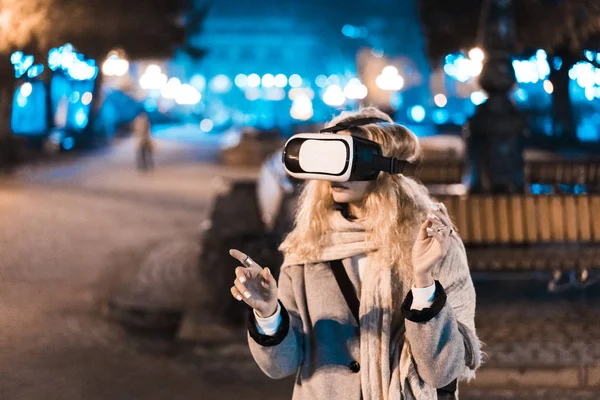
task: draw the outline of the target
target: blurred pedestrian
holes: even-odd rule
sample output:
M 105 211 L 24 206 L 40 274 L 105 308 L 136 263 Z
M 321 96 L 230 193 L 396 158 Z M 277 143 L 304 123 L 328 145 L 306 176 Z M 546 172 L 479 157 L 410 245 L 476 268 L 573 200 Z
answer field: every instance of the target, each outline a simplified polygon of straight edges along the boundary
M 308 178 L 301 196 L 294 227 L 280 247 L 285 256 L 277 282 L 268 268 L 263 268 L 248 256 L 234 248 L 229 253 L 243 265 L 236 269 L 232 295 L 252 308 L 248 317 L 249 345 L 256 362 L 269 377 L 278 378 L 296 374 L 293 399 L 368 400 L 405 400 L 458 399 L 457 381 L 471 379 L 481 362 L 480 343 L 474 330 L 475 294 L 462 241 L 454 230 L 444 204 L 432 202 L 425 187 L 402 174 L 380 172 L 373 180 L 337 182 Z M 420 153 L 418 138 L 405 127 L 395 124 L 388 115 L 374 108 L 368 108 L 356 113 L 344 113 L 330 123 L 331 131 L 377 142 L 385 156 L 414 161 Z
M 133 125 L 134 130 L 134 134 L 137 138 L 137 165 L 139 170 L 145 172 L 154 168 L 153 151 L 153 147 L 154 147 L 151 135 L 151 127 L 149 118 L 146 112 L 142 111 L 136 118 Z

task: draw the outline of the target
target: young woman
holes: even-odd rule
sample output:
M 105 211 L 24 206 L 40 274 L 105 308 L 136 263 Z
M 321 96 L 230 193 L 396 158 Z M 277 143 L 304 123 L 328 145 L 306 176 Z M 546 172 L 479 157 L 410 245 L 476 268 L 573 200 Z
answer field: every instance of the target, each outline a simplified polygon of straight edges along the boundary
M 406 176 L 381 172 L 374 181 L 333 182 L 317 180 L 307 181 L 301 195 L 294 227 L 280 247 L 285 256 L 277 285 L 268 268 L 262 268 L 243 252 L 233 249 L 229 253 L 244 265 L 236 269 L 232 296 L 254 308 L 249 315 L 249 347 L 259 367 L 271 378 L 281 378 L 297 373 L 293 399 L 364 400 L 397 399 L 458 399 L 457 380 L 470 379 L 481 363 L 480 346 L 474 327 L 475 294 L 462 241 L 454 230 L 444 205 L 433 203 L 424 187 Z M 367 108 L 355 113 L 342 113 L 328 125 L 349 127 L 337 133 L 362 137 L 380 144 L 384 156 L 410 161 L 416 160 L 420 152 L 418 139 L 407 129 L 394 123 L 388 116 L 374 108 Z

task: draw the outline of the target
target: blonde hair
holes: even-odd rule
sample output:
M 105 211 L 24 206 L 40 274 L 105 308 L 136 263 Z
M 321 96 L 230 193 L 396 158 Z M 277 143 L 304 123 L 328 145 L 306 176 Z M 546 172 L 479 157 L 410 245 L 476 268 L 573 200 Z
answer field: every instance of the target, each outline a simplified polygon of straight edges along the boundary
M 423 221 L 431 200 L 425 187 L 411 178 L 398 174 L 380 173 L 363 200 L 364 224 L 371 244 L 379 250 L 373 256 L 384 265 L 411 265 L 412 248 L 418 228 Z M 286 255 L 290 254 L 310 261 L 316 259 L 323 244 L 322 239 L 330 227 L 328 217 L 334 202 L 329 181 L 311 180 L 305 183 L 300 196 L 293 229 L 286 237 L 280 248 Z M 348 123 L 358 119 L 376 117 L 389 122 L 370 124 L 356 128 L 368 139 L 381 145 L 383 155 L 413 162 L 421 156 L 421 150 L 418 138 L 409 130 L 403 126 L 394 123 L 388 115 L 373 107 L 368 107 L 356 112 L 344 112 L 332 120 L 327 126 L 332 126 L 343 122 Z

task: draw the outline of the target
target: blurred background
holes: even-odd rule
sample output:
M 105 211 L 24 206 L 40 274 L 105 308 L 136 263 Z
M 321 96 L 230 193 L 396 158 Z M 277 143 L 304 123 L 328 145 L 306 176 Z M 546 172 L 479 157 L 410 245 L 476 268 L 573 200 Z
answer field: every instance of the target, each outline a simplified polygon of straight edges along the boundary
M 108 0 L 0 0 L 0 399 L 290 399 L 294 378 L 274 382 L 263 376 L 248 353 L 244 323 L 246 309 L 231 298 L 229 291 L 237 264 L 226 251 L 237 247 L 277 274 L 281 257 L 276 248 L 290 228 L 301 183 L 287 177 L 280 161 L 284 141 L 297 132 L 315 132 L 339 112 L 374 104 L 419 136 L 425 153 L 415 176 L 449 209 L 465 244 L 478 295 L 477 328 L 489 356 L 476 381 L 461 386 L 461 399 L 600 399 L 600 280 L 597 270 L 600 266 L 600 51 L 600 3 L 596 0 L 416 0 L 340 1 L 143 0 L 124 2 Z

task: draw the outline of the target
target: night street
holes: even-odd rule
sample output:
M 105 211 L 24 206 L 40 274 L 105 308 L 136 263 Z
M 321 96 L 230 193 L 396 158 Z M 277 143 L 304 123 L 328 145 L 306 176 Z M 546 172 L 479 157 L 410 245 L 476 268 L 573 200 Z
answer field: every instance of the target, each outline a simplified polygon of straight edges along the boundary
M 111 280 L 115 266 L 135 252 L 161 241 L 190 236 L 196 241 L 210 201 L 218 186 L 210 182 L 222 172 L 214 166 L 190 163 L 199 158 L 211 159 L 215 152 L 209 140 L 183 141 L 159 141 L 158 168 L 152 175 L 140 176 L 135 169 L 133 148 L 127 141 L 107 153 L 83 158 L 75 162 L 52 168 L 30 168 L 19 173 L 28 179 L 3 180 L 0 191 L 2 258 L 0 265 L 0 354 L 0 399 L 113 399 L 226 398 L 222 388 L 209 384 L 196 369 L 164 356 L 154 356 L 138 350 L 139 344 L 101 316 L 100 307 L 106 280 Z M 231 389 L 230 398 L 234 398 L 236 390 Z
M 600 400 L 600 50 L 600 0 L 382 0 L 250 0 L 76 0 L 0 0 L 0 400 L 285 400 Z
M 111 280 L 120 273 L 115 268 L 136 260 L 136 256 L 153 245 L 180 238 L 199 239 L 210 202 L 220 189 L 215 176 L 234 179 L 255 174 L 216 166 L 209 139 L 188 141 L 180 137 L 175 140 L 159 140 L 158 169 L 150 175 L 140 176 L 132 167 L 130 142 L 123 142 L 113 150 L 50 168 L 25 168 L 13 179 L 3 181 L 1 192 L 1 239 L 4 244 L 0 274 L 0 320 L 4 322 L 0 334 L 0 398 L 13 400 L 48 399 L 267 399 L 290 398 L 292 380 L 272 381 L 260 374 L 246 353 L 238 364 L 223 368 L 194 355 L 196 351 L 157 339 L 128 333 L 102 316 L 101 305 Z M 478 330 L 490 357 L 487 367 L 496 368 L 589 365 L 600 358 L 600 325 L 596 317 L 600 308 L 597 294 L 584 301 L 579 294 L 562 297 L 544 294 L 544 284 L 508 283 L 492 285 L 481 281 L 478 285 Z M 531 390 L 520 394 L 510 386 L 491 390 L 463 388 L 461 398 L 510 399 L 542 398 L 561 399 L 597 399 L 595 392 Z M 156 275 L 150 285 L 162 286 L 171 274 L 188 274 L 194 280 L 193 271 L 179 271 L 172 265 Z M 244 336 L 240 331 L 240 345 L 244 349 Z M 485 366 L 480 373 L 484 381 Z

